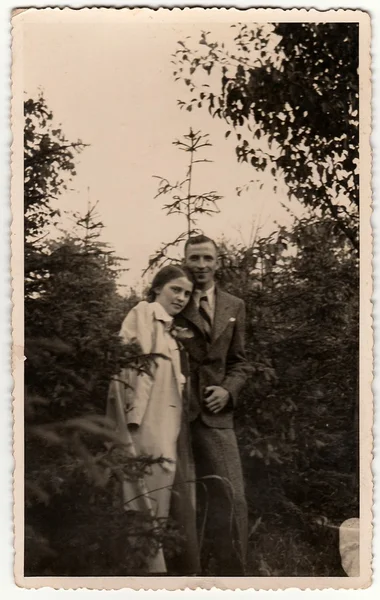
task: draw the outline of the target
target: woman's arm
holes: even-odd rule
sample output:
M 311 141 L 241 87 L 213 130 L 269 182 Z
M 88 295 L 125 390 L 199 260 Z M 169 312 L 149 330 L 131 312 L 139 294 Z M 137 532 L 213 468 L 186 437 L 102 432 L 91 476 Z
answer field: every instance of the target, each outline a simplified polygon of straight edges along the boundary
M 154 364 L 150 369 L 152 376 L 145 372 L 138 373 L 132 369 L 124 370 L 124 374 L 128 387 L 119 381 L 114 381 L 117 389 L 115 390 L 118 395 L 122 392 L 124 400 L 123 404 L 126 409 L 126 424 L 139 426 L 143 419 L 148 403 L 154 379 Z M 152 353 L 154 323 L 150 306 L 147 302 L 141 302 L 131 310 L 124 320 L 121 328 L 120 335 L 125 343 L 138 342 L 144 355 Z M 117 379 L 123 379 L 123 375 Z

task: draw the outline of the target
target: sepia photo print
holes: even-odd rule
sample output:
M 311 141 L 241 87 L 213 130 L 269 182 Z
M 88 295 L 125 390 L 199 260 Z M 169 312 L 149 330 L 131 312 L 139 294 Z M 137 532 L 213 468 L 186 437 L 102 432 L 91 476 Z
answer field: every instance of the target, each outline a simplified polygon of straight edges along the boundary
M 370 19 L 363 11 L 170 9 L 29 9 L 13 13 L 12 130 L 13 289 L 15 484 L 15 577 L 21 587 L 172 589 L 221 587 L 230 589 L 359 588 L 371 585 L 371 522 L 372 380 L 370 178 Z

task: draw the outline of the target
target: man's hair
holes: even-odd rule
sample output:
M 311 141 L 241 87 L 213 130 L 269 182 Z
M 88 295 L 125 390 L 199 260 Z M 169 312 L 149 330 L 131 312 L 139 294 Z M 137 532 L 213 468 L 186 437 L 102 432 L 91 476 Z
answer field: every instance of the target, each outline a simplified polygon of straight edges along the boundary
M 189 246 L 202 244 L 207 243 L 212 243 L 214 246 L 217 253 L 218 253 L 218 249 L 217 245 L 214 240 L 202 234 L 199 235 L 187 238 L 184 249 L 185 256 L 187 250 Z

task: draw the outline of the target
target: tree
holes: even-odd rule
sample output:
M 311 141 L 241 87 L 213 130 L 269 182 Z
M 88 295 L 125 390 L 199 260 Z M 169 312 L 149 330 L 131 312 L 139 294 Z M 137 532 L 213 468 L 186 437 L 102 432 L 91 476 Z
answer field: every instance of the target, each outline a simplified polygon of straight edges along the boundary
M 29 389 L 33 394 L 35 385 L 40 394 L 50 399 L 49 410 L 57 418 L 67 418 L 88 411 L 104 412 L 107 389 L 111 376 L 121 368 L 122 353 L 118 333 L 120 324 L 126 313 L 126 301 L 118 294 L 116 282 L 120 261 L 108 247 L 98 239 L 103 225 L 94 218 L 93 206 L 84 217 L 77 216 L 80 230 L 79 237 L 74 232 L 45 244 L 44 265 L 46 274 L 41 292 L 29 301 L 25 329 L 26 345 L 28 350 L 25 371 Z M 43 364 L 39 364 L 41 343 L 45 346 Z M 37 364 L 35 360 L 35 347 L 37 351 Z M 84 235 L 81 227 L 85 222 Z
M 24 200 L 25 270 L 25 290 L 26 300 L 31 295 L 38 292 L 41 281 L 45 274 L 45 268 L 43 260 L 44 248 L 43 240 L 48 234 L 47 228 L 55 224 L 60 215 L 59 199 L 67 188 L 69 181 L 76 175 L 74 159 L 76 153 L 80 153 L 86 145 L 80 140 L 76 142 L 69 142 L 60 128 L 53 125 L 53 113 L 48 109 L 45 98 L 41 95 L 37 100 L 29 99 L 24 102 L 24 115 L 25 119 L 24 134 Z
M 266 564 L 270 574 L 287 575 L 331 575 L 339 573 L 337 529 L 346 518 L 358 515 L 358 476 L 359 288 L 359 262 L 354 253 L 348 253 L 345 233 L 336 236 L 334 220 L 310 215 L 298 220 L 289 228 L 282 228 L 246 247 L 222 243 L 223 265 L 219 274 L 224 288 L 244 299 L 247 312 L 246 347 L 253 374 L 243 391 L 236 413 L 236 424 L 246 476 L 248 498 L 256 528 L 252 537 L 252 559 L 258 572 L 265 574 L 261 563 Z
M 79 228 L 85 223 L 84 233 L 77 237 L 74 232 L 46 245 L 43 264 L 47 274 L 40 286 L 40 293 L 29 300 L 25 328 L 25 457 L 26 544 L 25 567 L 28 574 L 95 574 L 101 573 L 120 574 L 130 569 L 140 572 L 144 567 L 145 562 L 164 532 L 145 515 L 125 514 L 119 489 L 121 476 L 134 477 L 141 475 L 157 458 L 132 456 L 104 415 L 108 387 L 111 377 L 123 367 L 149 370 L 150 358 L 142 356 L 137 344 L 123 345 L 118 335 L 120 324 L 126 313 L 126 303 L 116 291 L 116 260 L 110 250 L 97 238 L 102 226 L 91 208 L 84 217 L 78 217 Z M 70 549 L 80 548 L 81 558 L 73 562 Z
M 219 212 L 217 204 L 222 197 L 213 190 L 201 193 L 193 193 L 193 175 L 195 164 L 212 162 L 205 158 L 196 158 L 197 152 L 204 148 L 211 147 L 208 134 L 203 134 L 193 131 L 191 127 L 189 133 L 183 136 L 183 140 L 177 140 L 173 142 L 180 150 L 189 153 L 189 162 L 185 179 L 174 184 L 170 183 L 168 179 L 158 176 L 154 176 L 159 180 L 158 191 L 155 198 L 165 195 L 171 196 L 172 200 L 162 207 L 168 215 L 179 214 L 185 216 L 186 230 L 180 233 L 175 240 L 163 244 L 158 252 L 150 259 L 148 269 L 174 260 L 167 256 L 168 250 L 173 247 L 177 247 L 182 241 L 198 232 L 196 226 L 199 215 L 211 215 Z
M 211 115 L 223 119 L 235 129 L 237 138 L 236 153 L 239 161 L 250 162 L 256 171 L 271 170 L 273 177 L 283 178 L 288 187 L 290 197 L 295 197 L 306 206 L 332 219 L 337 229 L 343 232 L 354 249 L 358 249 L 358 217 L 359 195 L 358 152 L 359 85 L 358 76 L 358 25 L 354 23 L 282 23 L 271 26 L 238 25 L 231 49 L 204 31 L 197 45 L 193 40 L 180 41 L 174 56 L 174 76 L 189 88 L 193 98 L 190 102 L 178 101 L 181 107 L 207 107 Z M 204 84 L 204 78 L 217 69 L 217 73 Z M 230 128 L 226 133 L 227 138 L 231 133 Z
M 42 151 L 40 144 L 30 150 L 26 137 L 27 153 L 35 159 L 26 161 L 26 196 L 27 270 L 29 277 L 26 290 L 25 317 L 25 554 L 24 569 L 27 576 L 48 576 L 119 575 L 143 573 L 146 561 L 163 540 L 177 539 L 172 529 L 154 521 L 150 515 L 124 509 L 120 492 L 121 477 L 134 478 L 141 476 L 153 463 L 163 461 L 161 457 L 133 456 L 105 416 L 105 405 L 109 381 L 123 367 L 149 372 L 154 355 L 143 355 L 138 344 L 123 345 L 118 334 L 121 322 L 127 312 L 128 302 L 119 295 L 116 282 L 121 261 L 100 238 L 103 225 L 93 206 L 89 206 L 85 216 L 75 215 L 76 227 L 57 240 L 47 238 L 59 214 L 50 201 L 62 194 L 67 169 L 74 176 L 74 167 L 68 156 L 69 141 L 59 149 Z M 37 114 L 51 115 L 46 106 L 30 101 L 28 110 L 37 110 Z M 42 140 L 36 120 L 33 131 L 34 140 Z M 43 132 L 47 125 L 43 117 L 40 125 Z M 32 125 L 27 117 L 26 130 Z

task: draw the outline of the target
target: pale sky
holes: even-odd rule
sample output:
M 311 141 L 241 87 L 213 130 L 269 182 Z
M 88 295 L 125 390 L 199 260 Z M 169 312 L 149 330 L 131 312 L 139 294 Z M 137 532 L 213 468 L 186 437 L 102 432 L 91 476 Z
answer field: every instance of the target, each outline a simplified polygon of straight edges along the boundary
M 61 197 L 61 210 L 86 211 L 89 187 L 91 200 L 99 202 L 98 211 L 105 225 L 103 239 L 112 244 L 118 255 L 128 258 L 129 273 L 122 275 L 122 282 L 131 286 L 141 281 L 141 272 L 146 267 L 149 256 L 164 242 L 169 241 L 185 229 L 184 218 L 177 216 L 166 216 L 161 207 L 168 197 L 156 198 L 157 182 L 152 175 L 161 175 L 173 182 L 185 178 L 187 154 L 178 150 L 172 143 L 192 128 L 209 134 L 213 146 L 202 156 L 213 159 L 213 163 L 199 165 L 195 171 L 194 191 L 203 192 L 213 190 L 224 197 L 219 203 L 221 214 L 199 219 L 198 226 L 208 235 L 217 239 L 223 235 L 231 240 L 248 242 L 253 224 L 260 224 L 262 235 L 268 234 L 276 228 L 275 221 L 285 224 L 291 219 L 280 203 L 288 204 L 285 186 L 273 193 L 273 176 L 258 173 L 249 165 L 238 164 L 235 153 L 235 137 L 224 138 L 228 125 L 221 119 L 212 119 L 205 107 L 189 113 L 178 108 L 177 99 L 189 99 L 189 91 L 172 76 L 171 54 L 176 50 L 176 42 L 190 35 L 198 36 L 205 27 L 227 43 L 232 33 L 229 25 L 222 23 L 146 23 L 91 22 L 82 17 L 73 23 L 58 17 L 55 23 L 43 23 L 37 10 L 32 22 L 24 25 L 24 88 L 27 97 L 36 97 L 40 88 L 54 116 L 54 124 L 60 124 L 69 141 L 80 139 L 91 145 L 77 158 L 77 175 L 72 182 L 72 191 Z M 264 183 L 262 191 L 257 184 L 238 198 L 236 188 L 258 178 Z M 293 202 L 290 208 L 299 214 L 300 206 Z

